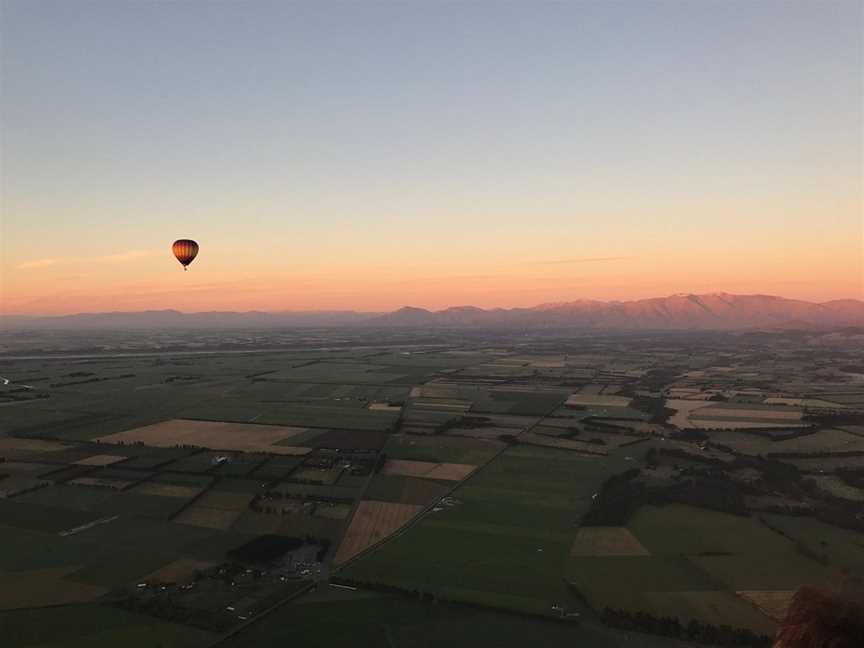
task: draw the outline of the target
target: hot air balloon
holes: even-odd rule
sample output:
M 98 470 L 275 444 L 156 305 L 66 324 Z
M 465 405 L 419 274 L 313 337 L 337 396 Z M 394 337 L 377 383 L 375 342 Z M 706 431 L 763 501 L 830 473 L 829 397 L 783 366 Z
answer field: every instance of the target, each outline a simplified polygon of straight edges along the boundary
M 174 242 L 172 246 L 173 254 L 182 265 L 185 271 L 187 267 L 197 256 L 199 249 L 198 243 L 190 239 L 179 239 Z

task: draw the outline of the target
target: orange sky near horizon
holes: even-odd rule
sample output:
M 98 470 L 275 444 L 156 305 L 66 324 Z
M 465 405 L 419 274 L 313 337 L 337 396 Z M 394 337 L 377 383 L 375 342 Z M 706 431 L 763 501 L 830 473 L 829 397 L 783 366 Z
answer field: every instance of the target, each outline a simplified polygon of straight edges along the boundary
M 265 254 L 248 256 L 224 244 L 208 247 L 207 242 L 186 273 L 171 255 L 170 249 L 140 249 L 121 251 L 90 258 L 47 257 L 3 265 L 0 313 L 50 315 L 86 312 L 174 309 L 186 312 L 214 310 L 335 310 L 388 311 L 407 305 L 436 309 L 460 305 L 484 307 L 529 307 L 544 303 L 582 299 L 621 300 L 656 297 L 683 292 L 761 293 L 815 301 L 864 297 L 860 254 L 856 254 L 855 243 L 847 239 L 846 247 L 838 242 L 828 250 L 824 245 L 776 250 L 723 246 L 721 250 L 658 248 L 595 256 L 540 255 L 527 257 L 516 248 L 509 253 L 456 256 L 451 259 L 426 260 L 419 251 L 418 261 L 365 258 L 346 258 L 334 251 L 314 260 L 280 260 Z
M 487 198 L 488 204 L 464 214 L 454 202 L 420 206 L 401 199 L 402 215 L 382 219 L 359 205 L 355 224 L 325 208 L 310 206 L 307 218 L 292 226 L 280 215 L 293 204 L 226 205 L 212 215 L 202 210 L 175 223 L 170 215 L 133 210 L 113 228 L 67 204 L 53 207 L 66 217 L 59 226 L 32 238 L 29 230 L 39 219 L 3 225 L 0 260 L 0 313 L 50 315 L 118 310 L 173 309 L 184 311 L 229 310 L 336 310 L 387 311 L 407 305 L 436 309 L 466 304 L 481 307 L 524 307 L 582 299 L 625 300 L 689 293 L 771 294 L 814 301 L 848 298 L 864 299 L 864 220 L 855 182 L 829 176 L 806 191 L 772 192 L 734 198 L 715 196 L 709 203 L 668 190 L 649 203 L 623 195 L 565 195 L 547 205 L 544 217 L 530 217 L 531 207 Z M 185 273 L 170 252 L 174 237 L 194 237 L 202 247 L 198 257 Z M 112 216 L 94 201 L 93 213 L 109 220 Z M 829 201 L 823 196 L 832 189 L 838 193 Z

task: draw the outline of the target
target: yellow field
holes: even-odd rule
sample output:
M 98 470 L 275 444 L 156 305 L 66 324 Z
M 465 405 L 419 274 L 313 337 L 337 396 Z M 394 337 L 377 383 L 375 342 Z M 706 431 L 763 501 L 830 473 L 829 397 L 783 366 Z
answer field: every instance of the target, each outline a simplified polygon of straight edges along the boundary
M 575 541 L 571 547 L 570 556 L 646 556 L 650 554 L 634 535 L 625 527 L 583 527 L 578 530 Z
M 305 432 L 307 428 L 222 422 L 175 419 L 110 435 L 98 439 L 104 443 L 142 443 L 149 446 L 162 447 L 173 447 L 179 445 L 186 445 L 218 450 L 232 450 L 244 452 L 264 452 L 276 454 L 304 454 L 310 450 L 303 448 L 301 453 L 296 447 L 276 445 L 280 442 Z
M 784 409 L 768 409 L 748 408 L 744 405 L 740 408 L 716 407 L 710 405 L 699 409 L 691 414 L 691 418 L 703 418 L 720 420 L 729 419 L 744 419 L 754 421 L 767 421 L 776 422 L 801 420 L 802 411 L 791 407 Z
M 627 397 L 608 395 L 578 393 L 570 395 L 565 404 L 567 406 L 583 406 L 590 407 L 594 406 L 603 407 L 626 407 L 631 403 L 632 399 Z
M 459 392 L 458 386 L 452 384 L 442 383 L 432 383 L 413 387 L 409 395 L 412 398 L 426 397 L 431 398 L 456 398 Z
M 369 500 L 365 500 L 360 502 L 348 529 L 333 561 L 337 564 L 341 564 L 395 532 L 419 512 L 424 507 L 416 505 L 388 503 Z
M 115 479 L 108 479 L 93 477 L 81 477 L 68 482 L 69 484 L 78 486 L 102 488 L 108 488 L 118 490 L 124 490 L 130 486 L 135 482 Z
M 186 499 L 193 497 L 199 494 L 202 489 L 198 487 L 178 485 L 158 482 L 145 482 L 135 487 L 131 492 L 139 494 L 181 498 Z
M 387 475 L 396 475 L 453 481 L 462 481 L 476 469 L 476 465 L 452 463 L 436 463 L 430 462 L 392 459 L 386 462 L 382 472 Z
M 96 455 L 74 462 L 76 465 L 97 466 L 107 466 L 127 459 L 123 456 L 111 455 L 104 454 L 106 455 Z
M 795 593 L 795 590 L 780 590 L 778 591 L 741 591 L 735 592 L 741 597 L 752 604 L 769 617 L 779 622 L 783 619 Z
M 163 566 L 154 572 L 143 578 L 141 582 L 154 583 L 173 583 L 184 584 L 192 581 L 196 571 L 203 571 L 217 564 L 217 563 L 184 558 L 176 560 Z
M 402 406 L 396 405 L 391 405 L 388 403 L 369 403 L 368 409 L 371 411 L 400 412 L 402 410 Z

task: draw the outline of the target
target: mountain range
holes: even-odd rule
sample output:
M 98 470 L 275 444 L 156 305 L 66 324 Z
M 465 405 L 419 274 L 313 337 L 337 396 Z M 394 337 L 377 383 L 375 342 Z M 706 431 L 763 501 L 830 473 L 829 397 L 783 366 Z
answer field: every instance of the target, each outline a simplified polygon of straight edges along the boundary
M 759 328 L 801 329 L 864 326 L 864 300 L 845 299 L 818 303 L 767 295 L 737 295 L 725 293 L 679 294 L 666 297 L 627 301 L 608 301 L 586 300 L 544 304 L 532 308 L 484 309 L 471 306 L 461 306 L 435 311 L 407 306 L 389 313 L 345 311 L 325 311 L 239 312 L 223 311 L 184 313 L 174 310 L 131 312 L 88 313 L 51 317 L 11 316 L 0 317 L 0 325 L 7 330 L 18 329 L 230 328 L 255 328 L 349 326 L 438 328 L 506 328 L 527 329 L 560 328 L 638 330 L 734 330 Z

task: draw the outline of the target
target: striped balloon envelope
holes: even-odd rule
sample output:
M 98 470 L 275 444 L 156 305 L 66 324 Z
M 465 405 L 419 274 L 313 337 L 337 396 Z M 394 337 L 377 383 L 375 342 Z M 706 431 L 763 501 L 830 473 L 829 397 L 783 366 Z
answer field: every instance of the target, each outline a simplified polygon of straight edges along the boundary
M 199 249 L 198 243 L 190 239 L 180 239 L 173 242 L 172 250 L 174 255 L 183 266 L 184 270 L 186 270 L 187 266 L 195 259 L 198 253 Z

